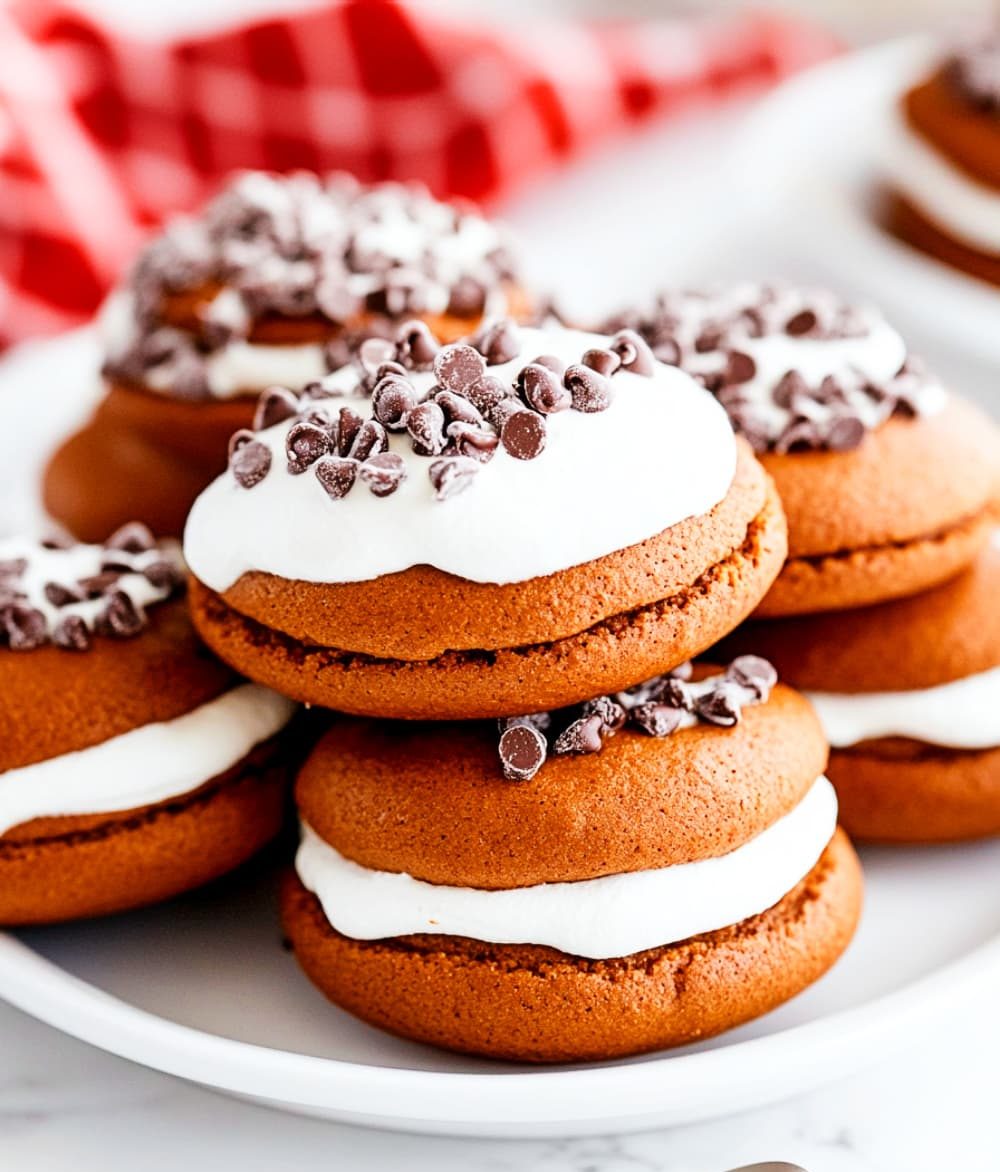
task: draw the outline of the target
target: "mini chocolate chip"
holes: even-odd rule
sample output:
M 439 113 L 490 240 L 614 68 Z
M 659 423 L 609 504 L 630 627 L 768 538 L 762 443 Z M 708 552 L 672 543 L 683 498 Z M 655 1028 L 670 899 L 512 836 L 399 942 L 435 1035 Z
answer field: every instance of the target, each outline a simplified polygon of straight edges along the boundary
M 778 679 L 778 673 L 772 664 L 762 657 L 748 654 L 736 658 L 727 667 L 725 673 L 726 678 L 750 690 L 758 700 L 766 700 Z
M 272 459 L 271 452 L 267 445 L 255 440 L 240 445 L 230 458 L 230 468 L 237 483 L 245 489 L 251 489 L 265 478 L 270 470 Z
M 398 453 L 383 451 L 368 458 L 359 466 L 358 475 L 376 497 L 386 497 L 397 490 L 407 475 L 404 460 Z
M 802 375 L 797 370 L 790 370 L 781 376 L 772 393 L 772 399 L 776 405 L 787 409 L 791 407 L 794 400 L 801 395 L 808 395 L 808 385 Z
M 557 356 L 549 354 L 543 354 L 536 357 L 530 365 L 538 365 L 550 370 L 561 379 L 565 373 L 567 364 Z
M 535 459 L 544 449 L 546 441 L 546 428 L 544 416 L 524 408 L 510 414 L 502 426 L 500 432 L 500 441 L 505 450 L 512 456 L 521 460 Z
M 537 363 L 526 365 L 518 374 L 518 387 L 530 407 L 543 414 L 550 414 L 570 408 L 572 404 L 572 395 L 554 371 Z
M 695 696 L 691 688 L 685 680 L 672 676 L 665 679 L 659 700 L 669 705 L 688 711 L 694 711 Z
M 89 600 L 104 596 L 117 583 L 121 576 L 119 572 L 111 570 L 106 570 L 97 574 L 79 579 L 77 584 Z
M 629 329 L 623 329 L 618 332 L 611 341 L 610 348 L 619 358 L 621 368 L 639 376 L 650 377 L 654 374 L 656 366 L 655 356 L 646 341 L 636 331 Z
M 467 274 L 462 274 L 451 288 L 447 310 L 448 314 L 460 317 L 470 317 L 481 312 L 485 304 L 486 296 L 486 290 L 483 284 Z
M 389 374 L 381 377 L 375 387 L 372 396 L 372 407 L 375 418 L 390 431 L 405 431 L 408 415 L 417 403 L 416 391 L 409 381 L 395 374 Z
M 480 467 L 479 461 L 463 456 L 439 458 L 431 463 L 428 470 L 429 479 L 435 490 L 436 499 L 445 500 L 458 494 L 470 487 Z
M 481 426 L 484 422 L 482 415 L 469 399 L 464 395 L 445 389 L 437 392 L 434 396 L 434 400 L 442 409 L 447 423 L 459 421 L 477 426 Z
M 417 405 L 409 414 L 406 429 L 411 438 L 413 449 L 417 454 L 427 456 L 436 455 L 443 451 L 446 444 L 445 429 L 445 417 L 442 408 L 431 399 Z
M 543 733 L 530 723 L 519 723 L 508 726 L 501 734 L 498 749 L 504 777 L 512 781 L 528 781 L 539 771 L 547 756 L 547 744 Z
M 299 473 L 304 471 L 330 450 L 330 435 L 322 426 L 302 420 L 292 425 L 285 438 L 285 447 L 290 472 Z
M 463 394 L 481 414 L 487 415 L 497 403 L 504 399 L 512 396 L 512 389 L 497 378 L 488 375 L 465 388 Z
M 610 733 L 617 731 L 624 725 L 627 714 L 625 708 L 609 696 L 601 696 L 585 702 L 582 707 L 582 713 L 586 716 L 596 715 L 601 718 L 604 731 Z
M 0 619 L 6 632 L 8 646 L 15 651 L 36 649 L 44 644 L 48 637 L 47 622 L 44 613 L 30 606 L 12 605 L 4 608 L 0 615 Z
M 84 600 L 84 593 L 78 588 L 68 586 L 58 582 L 50 581 L 44 584 L 44 596 L 49 603 L 56 607 L 62 607 Z
M 336 430 L 337 440 L 337 452 L 341 457 L 346 457 L 363 423 L 362 417 L 351 408 L 347 406 L 342 406 L 339 412 Z
M 306 384 L 300 392 L 298 397 L 300 400 L 313 401 L 328 399 L 335 397 L 335 392 L 329 389 L 321 382 L 317 380 L 313 380 Z M 287 392 L 291 394 L 294 396 L 294 392 Z
M 572 722 L 555 740 L 552 750 L 557 754 L 576 753 L 587 754 L 597 752 L 601 749 L 603 724 L 601 716 L 595 714 L 582 717 Z
M 396 356 L 396 347 L 389 339 L 378 337 L 368 337 L 363 340 L 357 350 L 357 359 L 364 372 L 370 377 L 374 377 L 379 367 L 385 362 L 394 360 Z
M 163 560 L 158 560 L 142 568 L 141 573 L 151 585 L 158 589 L 165 590 L 171 590 L 180 585 L 183 580 L 183 576 L 177 567 L 169 561 Z
M 710 723 L 725 727 L 731 727 L 738 723 L 740 716 L 740 697 L 741 686 L 732 681 L 723 680 L 708 693 L 696 698 L 694 702 L 694 710 L 700 718 Z
M 135 636 L 142 630 L 145 624 L 142 614 L 136 607 L 129 595 L 124 590 L 116 590 L 109 595 L 106 607 L 99 617 L 98 622 L 101 630 L 115 637 L 126 638 Z
M 818 315 L 812 310 L 807 308 L 800 311 L 791 317 L 785 324 L 785 331 L 788 335 L 797 337 L 807 335 L 818 326 Z
M 621 359 L 617 353 L 607 349 L 593 348 L 586 351 L 582 358 L 582 363 L 599 374 L 606 377 L 611 376 L 622 364 Z
M 730 385 L 747 383 L 755 376 L 757 367 L 754 359 L 749 355 L 740 351 L 730 351 L 727 357 L 724 378 L 726 384 Z
M 865 437 L 866 429 L 861 420 L 856 415 L 844 414 L 835 418 L 826 429 L 825 438 L 825 447 L 832 451 L 847 451 L 855 449 L 861 444 Z
M 90 632 L 84 620 L 78 615 L 70 614 L 61 619 L 53 629 L 52 640 L 55 645 L 65 650 L 84 651 L 89 648 L 91 641 Z
M 363 422 L 354 439 L 348 452 L 349 457 L 363 462 L 370 457 L 385 452 L 388 448 L 388 436 L 383 425 L 374 419 L 368 419 Z
M 585 413 L 592 413 L 604 411 L 610 406 L 612 395 L 611 385 L 608 379 L 588 367 L 576 364 L 568 367 L 564 376 L 564 383 L 571 393 L 573 409 Z
M 492 458 L 499 444 L 499 438 L 495 433 L 461 421 L 455 421 L 447 426 L 447 435 L 458 454 L 472 458 L 481 463 L 486 463 Z
M 403 361 L 418 370 L 428 369 L 432 366 L 440 347 L 426 323 L 420 320 L 413 320 L 402 325 L 397 335 L 396 353 Z
M 375 377 L 377 383 L 388 375 L 398 375 L 409 381 L 409 373 L 403 364 L 394 360 L 390 360 L 382 363 L 377 369 Z
M 520 352 L 520 339 L 514 322 L 509 319 L 502 319 L 493 323 L 480 333 L 475 341 L 475 345 L 486 361 L 487 365 L 500 365 L 514 360 Z
M 242 428 L 233 433 L 228 442 L 228 457 L 231 462 L 234 455 L 240 448 L 247 444 L 255 441 L 255 437 L 254 432 L 246 428 Z
M 684 713 L 682 709 L 654 701 L 649 701 L 631 708 L 630 717 L 636 726 L 649 735 L 655 737 L 664 737 L 674 732 L 682 724 Z
M 820 448 L 823 443 L 823 437 L 817 425 L 809 419 L 799 419 L 794 421 L 778 436 L 773 445 L 775 451 L 779 453 L 814 450 Z
M 718 324 L 710 324 L 702 328 L 694 343 L 696 353 L 707 353 L 719 349 L 723 341 L 725 332 Z
M 440 384 L 447 389 L 458 392 L 481 379 L 485 372 L 485 362 L 482 355 L 469 344 L 457 343 L 443 347 L 437 354 L 433 364 L 434 374 Z
M 43 549 L 52 550 L 63 550 L 71 548 L 74 544 L 71 539 L 58 536 L 50 536 L 43 539 L 40 543 Z
M 254 431 L 263 430 L 293 417 L 298 413 L 299 405 L 297 397 L 288 389 L 278 386 L 274 386 L 264 390 L 257 401 L 252 426 Z
M 335 500 L 344 498 L 353 486 L 358 473 L 359 465 L 358 461 L 349 458 L 337 456 L 330 456 L 321 458 L 314 467 L 316 477 L 329 496 Z
M 155 547 L 155 539 L 149 528 L 140 522 L 129 522 L 117 529 L 107 540 L 104 544 L 104 548 L 110 550 L 118 550 L 134 554 L 146 552 Z

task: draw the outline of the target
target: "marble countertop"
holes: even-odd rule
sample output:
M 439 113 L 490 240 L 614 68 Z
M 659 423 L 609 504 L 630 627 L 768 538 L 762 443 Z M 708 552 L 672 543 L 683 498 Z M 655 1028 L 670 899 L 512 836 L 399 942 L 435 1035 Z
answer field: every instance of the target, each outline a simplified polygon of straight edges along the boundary
M 0 1004 L 0 1168 L 14 1172 L 107 1172 L 108 1168 L 132 1168 L 139 1172 L 203 1172 L 329 1172 L 331 1168 L 372 1172 L 638 1172 L 719 1172 L 747 1162 L 782 1159 L 814 1172 L 997 1172 L 995 1053 L 1000 1052 L 1000 1007 L 993 1001 L 955 1007 L 954 1018 L 928 1030 L 907 1052 L 829 1088 L 769 1109 L 687 1127 L 632 1136 L 576 1140 L 513 1141 L 449 1139 L 374 1132 L 287 1115 L 219 1096 L 92 1049 Z

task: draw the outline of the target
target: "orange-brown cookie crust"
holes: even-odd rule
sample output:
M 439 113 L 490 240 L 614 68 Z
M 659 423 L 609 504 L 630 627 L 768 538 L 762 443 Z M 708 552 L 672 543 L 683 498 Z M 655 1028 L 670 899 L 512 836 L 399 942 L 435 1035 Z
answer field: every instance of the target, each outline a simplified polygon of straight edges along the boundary
M 842 823 L 854 837 L 868 841 L 894 843 L 929 843 L 975 839 L 1000 834 L 1000 748 L 970 751 L 931 746 L 905 738 L 882 738 L 831 752 L 829 775 L 837 790 Z
M 147 625 L 136 637 L 126 639 L 96 638 L 86 652 L 67 651 L 50 644 L 28 651 L 0 650 L 0 772 L 0 786 L 3 772 L 92 746 L 147 724 L 172 720 L 222 694 L 237 682 L 231 670 L 213 658 L 196 638 L 183 597 L 150 606 Z
M 909 598 L 848 611 L 743 624 L 712 653 L 719 659 L 750 652 L 769 658 L 785 682 L 807 690 L 853 694 L 930 688 L 1000 666 L 1000 546 L 991 542 L 969 570 L 934 589 Z
M 357 715 L 422 720 L 486 718 L 562 707 L 596 695 L 616 691 L 670 669 L 700 653 L 741 621 L 759 601 L 781 567 L 786 547 L 785 524 L 779 501 L 772 489 L 762 510 L 749 526 L 741 546 L 676 595 L 606 620 L 573 636 L 551 642 L 491 651 L 451 651 L 427 661 L 383 659 L 302 643 L 240 615 L 196 579 L 191 582 L 190 603 L 195 625 L 212 650 L 242 673 L 293 698 Z
M 495 726 L 476 723 L 417 725 L 364 720 L 336 721 L 303 766 L 296 785 L 296 803 L 303 819 L 342 855 L 371 870 L 405 872 L 430 883 L 492 889 L 581 880 L 679 864 L 728 853 L 750 840 L 791 810 L 825 769 L 828 748 L 812 708 L 799 694 L 779 685 L 767 703 L 744 708 L 739 725 L 728 729 L 702 723 L 658 739 L 627 728 L 607 740 L 598 754 L 551 756 L 533 778 L 523 783 L 503 780 Z
M 954 238 L 930 220 L 909 200 L 897 192 L 888 192 L 883 202 L 883 221 L 887 229 L 896 237 L 927 255 L 952 267 L 994 285 L 1000 285 L 1000 255 L 984 253 Z
M 736 473 L 727 496 L 706 515 L 690 518 L 641 543 L 551 575 L 503 585 L 473 582 L 425 565 L 358 583 L 315 583 L 285 579 L 256 571 L 245 574 L 221 597 L 236 612 L 308 645 L 334 648 L 387 659 L 429 660 L 447 651 L 496 650 L 558 640 L 585 631 L 603 621 L 678 594 L 744 543 L 748 529 L 768 503 L 769 477 L 741 440 Z
M 853 935 L 860 911 L 862 887 L 860 865 L 845 835 L 839 830 L 812 872 L 774 908 L 734 926 L 617 960 L 587 961 L 545 947 L 492 945 L 460 938 L 417 936 L 370 942 L 348 939 L 332 929 L 315 897 L 292 876 L 286 881 L 282 900 L 284 929 L 306 974 L 336 1004 L 373 1025 L 408 1038 L 459 1051 L 519 1061 L 554 1062 L 609 1059 L 679 1045 L 712 1036 L 774 1009 L 819 978 L 841 955 Z
M 1000 123 L 993 112 L 980 109 L 966 99 L 942 70 L 912 89 L 902 98 L 902 113 L 910 127 L 970 178 L 984 185 L 1000 190 Z
M 0 838 L 0 924 L 15 925 L 47 923 L 98 916 L 154 903 L 207 883 L 241 864 L 278 833 L 282 822 L 289 771 L 280 737 L 256 747 L 243 761 L 186 796 L 142 809 L 109 815 L 38 819 L 16 828 Z

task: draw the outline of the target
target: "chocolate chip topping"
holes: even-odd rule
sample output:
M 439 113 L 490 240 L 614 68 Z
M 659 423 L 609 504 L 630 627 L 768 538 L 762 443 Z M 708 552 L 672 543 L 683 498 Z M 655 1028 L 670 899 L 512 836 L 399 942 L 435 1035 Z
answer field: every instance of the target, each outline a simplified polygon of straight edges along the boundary
M 397 490 L 406 475 L 400 445 L 436 462 L 427 472 L 435 499 L 444 501 L 474 484 L 475 464 L 487 464 L 500 449 L 518 461 L 536 459 L 548 443 L 546 417 L 562 411 L 601 412 L 612 404 L 615 373 L 629 369 L 644 375 L 649 348 L 630 331 L 620 331 L 605 348 L 593 347 L 568 367 L 554 356 L 542 355 L 511 373 L 510 365 L 522 347 L 517 325 L 505 320 L 487 325 L 472 341 L 438 346 L 419 323 L 407 323 L 396 331 L 395 339 L 373 338 L 361 346 L 348 367 L 326 380 L 308 385 L 298 394 L 276 387 L 264 392 L 254 420 L 258 432 L 284 424 L 284 452 L 288 474 L 299 475 L 312 467 L 331 500 L 343 500 L 359 480 L 380 497 Z M 252 489 L 271 472 L 270 447 L 252 431 L 243 428 L 230 442 L 230 467 L 238 484 Z M 354 393 L 359 409 L 342 404 L 334 419 L 332 399 Z M 509 366 L 505 378 L 489 373 L 490 363 Z M 415 377 L 421 371 L 431 371 L 436 382 L 431 386 Z M 357 382 L 345 386 L 344 372 L 354 370 Z
M 214 350 L 247 337 L 256 321 L 267 316 L 317 317 L 350 330 L 357 319 L 449 313 L 471 318 L 506 308 L 506 291 L 518 278 L 502 229 L 487 224 L 473 209 L 439 202 L 420 186 L 388 183 L 365 187 L 343 174 L 322 178 L 301 172 L 286 176 L 249 172 L 238 176 L 196 216 L 177 219 L 142 253 L 130 276 L 132 336 L 123 349 L 111 356 L 105 368 L 111 376 L 141 383 L 156 369 L 156 385 L 168 385 L 172 394 L 201 398 L 211 393 L 206 364 Z M 171 295 L 216 286 L 221 290 L 200 312 L 198 333 L 181 332 L 163 322 L 163 301 Z M 419 367 L 430 362 L 436 346 L 429 333 L 415 330 L 407 341 Z
M 29 651 L 49 643 L 67 650 L 86 651 L 95 634 L 119 638 L 133 637 L 146 625 L 145 607 L 173 595 L 184 583 L 184 566 L 175 543 L 158 544 L 146 526 L 133 522 L 118 529 L 103 546 L 11 539 L 0 543 L 0 647 L 15 651 Z
M 828 291 L 800 289 L 785 285 L 747 285 L 713 293 L 685 291 L 661 294 L 649 313 L 631 312 L 619 315 L 605 327 L 628 326 L 617 337 L 642 336 L 652 355 L 691 374 L 722 402 L 736 431 L 745 436 L 757 452 L 791 452 L 821 449 L 844 452 L 861 445 L 867 432 L 895 415 L 910 415 L 931 409 L 944 392 L 911 358 L 885 383 L 873 384 L 837 350 L 831 350 L 831 364 L 836 370 L 812 385 L 795 366 L 797 346 L 865 340 L 884 325 L 876 313 L 845 302 Z M 772 385 L 758 385 L 758 366 L 751 352 L 756 341 L 765 337 L 786 339 L 789 367 Z
M 943 67 L 943 74 L 953 88 L 969 105 L 982 112 L 993 115 L 1000 114 L 1000 29 L 991 28 L 986 33 L 957 47 L 945 61 Z
M 499 722 L 499 752 L 503 776 L 509 780 L 530 780 L 549 754 L 587 754 L 599 752 L 606 740 L 627 725 L 653 737 L 666 737 L 684 726 L 701 722 L 727 728 L 739 723 L 742 708 L 767 701 L 778 676 L 769 661 L 748 654 L 732 661 L 723 673 L 692 682 L 691 664 L 684 664 L 670 673 L 648 680 L 614 696 L 604 695 L 560 711 L 508 718 Z

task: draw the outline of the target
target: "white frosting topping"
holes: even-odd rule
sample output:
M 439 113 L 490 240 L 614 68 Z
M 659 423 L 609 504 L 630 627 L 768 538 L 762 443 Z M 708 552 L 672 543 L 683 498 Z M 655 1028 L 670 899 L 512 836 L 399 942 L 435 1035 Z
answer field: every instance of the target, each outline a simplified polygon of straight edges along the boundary
M 0 833 L 39 817 L 111 813 L 153 805 L 189 793 L 236 764 L 252 750 L 286 725 L 296 709 L 292 701 L 256 684 L 244 684 L 173 720 L 145 725 L 96 745 L 0 774 Z
M 1000 670 L 1000 666 L 976 674 L 929 688 L 892 692 L 847 694 L 808 692 L 831 746 L 845 747 L 870 739 L 893 736 L 910 738 L 924 743 L 964 750 L 986 749 L 1000 746 Z
M 837 801 L 829 781 L 821 776 L 795 808 L 756 837 L 726 855 L 690 863 L 587 880 L 494 891 L 429 884 L 408 875 L 369 870 L 345 858 L 305 824 L 295 866 L 303 885 L 317 896 L 332 927 L 347 937 L 368 940 L 424 933 L 460 936 L 493 943 L 547 945 L 572 955 L 598 959 L 625 956 L 735 924 L 776 904 L 809 873 L 830 841 L 836 827 Z
M 0 596 L 6 587 L 17 593 L 17 605 L 31 608 L 43 614 L 49 635 L 70 616 L 79 617 L 91 630 L 108 605 L 107 595 L 56 605 L 45 592 L 50 582 L 71 588 L 80 580 L 98 575 L 105 559 L 133 567 L 133 571 L 123 573 L 113 582 L 112 590 L 125 592 L 141 614 L 149 606 L 165 599 L 173 592 L 174 585 L 154 585 L 141 571 L 166 560 L 181 577 L 184 567 L 178 542 L 167 539 L 142 552 L 132 553 L 99 545 L 75 544 L 63 549 L 47 549 L 35 539 L 17 536 L 0 540 L 0 563 L 25 561 L 26 565 L 20 573 L 10 576 L 0 573 Z
M 343 500 L 330 500 L 311 471 L 296 476 L 286 473 L 285 439 L 291 420 L 256 434 L 273 453 L 270 474 L 249 490 L 239 486 L 230 472 L 224 473 L 198 498 L 189 517 L 185 537 L 186 556 L 194 573 L 213 590 L 225 590 L 251 569 L 314 582 L 361 581 L 424 563 L 474 582 L 509 583 L 549 574 L 608 554 L 651 537 L 689 517 L 706 513 L 727 495 L 736 467 L 736 444 L 725 413 L 715 399 L 678 369 L 658 365 L 652 378 L 621 371 L 612 376 L 613 400 L 607 411 L 590 414 L 568 409 L 548 416 L 546 449 L 533 460 L 516 460 L 501 447 L 464 493 L 438 501 L 428 478 L 429 459 L 415 454 L 405 433 L 390 436 L 390 448 L 405 461 L 407 477 L 392 495 L 378 499 L 359 483 Z M 607 338 L 563 329 L 521 329 L 521 356 L 508 363 L 488 368 L 490 374 L 510 383 L 525 364 L 546 353 L 575 364 L 586 349 L 606 344 Z M 320 404 L 333 415 L 342 403 L 358 408 L 356 369 L 343 368 L 324 382 L 340 395 Z M 421 394 L 435 384 L 433 373 L 412 376 Z
M 883 165 L 890 183 L 940 229 L 957 240 L 983 253 L 1000 255 L 1000 190 L 978 182 L 959 168 L 910 127 L 900 114 L 895 122 Z

